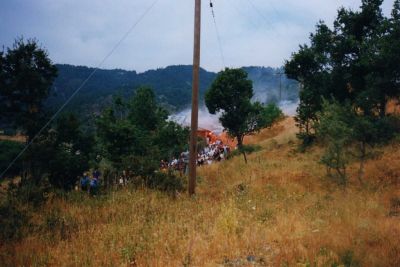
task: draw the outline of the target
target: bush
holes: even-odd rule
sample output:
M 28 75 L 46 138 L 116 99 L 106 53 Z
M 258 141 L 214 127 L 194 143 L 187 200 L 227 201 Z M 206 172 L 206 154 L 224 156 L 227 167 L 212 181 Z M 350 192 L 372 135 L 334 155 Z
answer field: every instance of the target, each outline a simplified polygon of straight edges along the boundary
M 355 258 L 354 253 L 352 250 L 347 250 L 339 254 L 340 262 L 336 262 L 331 265 L 334 267 L 344 266 L 345 267 L 356 267 L 361 266 L 361 265 L 358 259 Z
M 20 183 L 16 185 L 12 183 L 9 184 L 8 193 L 8 199 L 11 199 L 23 205 L 28 204 L 33 206 L 31 207 L 38 207 L 46 201 L 50 189 L 49 185 L 42 183 L 37 184 L 31 180 L 27 180 L 23 183 Z
M 281 109 L 276 105 L 272 103 L 264 107 L 262 111 L 262 123 L 264 127 L 270 127 L 278 120 L 282 118 L 283 118 L 284 115 Z
M 353 141 L 352 137 L 354 132 L 351 123 L 351 118 L 349 118 L 349 114 L 351 114 L 351 108 L 348 106 L 343 106 L 337 103 L 331 104 L 325 101 L 323 105 L 323 111 L 319 115 L 319 122 L 316 127 L 317 132 L 317 136 L 324 145 L 326 146 L 325 151 L 320 161 L 323 164 L 327 167 L 328 176 L 335 179 L 340 185 L 347 185 L 347 178 L 346 169 L 349 162 L 349 148 Z M 330 172 L 334 170 L 336 175 Z
M 259 151 L 263 148 L 261 146 L 257 145 L 243 145 L 241 149 L 237 149 L 233 151 L 228 155 L 228 159 L 232 158 L 236 156 L 242 155 L 243 153 L 243 152 L 247 154 L 251 154 L 255 152 Z
M 308 148 L 312 146 L 310 145 L 313 145 L 316 139 L 316 135 L 314 134 L 307 133 L 303 132 L 300 132 L 296 134 L 297 138 L 302 141 L 301 142 L 298 148 L 299 152 L 304 153 L 307 149 Z
M 3 172 L 14 159 L 22 149 L 23 148 L 23 144 L 17 142 L 9 141 L 4 141 L 0 140 L 0 172 Z M 18 174 L 22 168 L 21 160 L 17 160 L 14 164 L 8 171 L 5 175 L 12 177 Z
M 177 191 L 183 191 L 185 187 L 184 184 L 184 180 L 180 177 L 176 176 L 174 173 L 170 172 L 158 172 L 160 171 L 156 172 L 151 176 L 147 179 L 147 186 L 150 188 L 170 193 L 174 193 Z

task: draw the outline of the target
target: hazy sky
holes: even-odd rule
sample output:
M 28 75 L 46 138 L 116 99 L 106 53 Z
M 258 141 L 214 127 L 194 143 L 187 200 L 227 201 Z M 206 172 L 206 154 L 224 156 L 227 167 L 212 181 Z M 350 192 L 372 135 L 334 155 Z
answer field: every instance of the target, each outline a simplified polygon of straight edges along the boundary
M 0 0 L 0 45 L 7 47 L 12 45 L 14 39 L 19 36 L 27 38 L 37 38 L 48 51 L 53 62 L 79 65 L 96 66 L 110 51 L 118 41 L 151 4 L 154 0 Z M 226 65 L 232 67 L 253 65 L 278 67 L 290 57 L 291 53 L 297 50 L 299 44 L 307 42 L 309 33 L 314 30 L 315 24 L 321 19 L 331 26 L 339 6 L 356 9 L 360 6 L 361 0 L 214 0 L 214 8 Z M 192 60 L 194 0 L 160 0 L 108 60 L 104 63 L 103 68 L 120 68 L 139 71 L 178 64 L 191 64 Z M 209 70 L 218 71 L 223 65 L 208 0 L 203 0 L 202 17 L 202 51 L 201 66 Z M 383 6 L 384 13 L 389 15 L 394 0 L 385 0 Z

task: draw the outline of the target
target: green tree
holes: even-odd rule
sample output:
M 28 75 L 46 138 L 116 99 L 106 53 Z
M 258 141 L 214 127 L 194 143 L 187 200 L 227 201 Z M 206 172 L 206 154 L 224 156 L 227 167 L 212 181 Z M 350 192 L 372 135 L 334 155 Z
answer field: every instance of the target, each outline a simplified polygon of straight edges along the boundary
M 12 120 L 17 127 L 27 136 L 27 141 L 30 142 L 43 124 L 43 120 L 45 116 L 43 106 L 44 100 L 48 97 L 50 88 L 57 74 L 57 70 L 50 60 L 46 51 L 38 45 L 37 40 L 29 40 L 25 41 L 21 38 L 16 40 L 12 48 L 8 48 L 5 54 L 1 56 L 0 65 L 0 80 L 3 84 L 0 88 L 0 99 L 2 106 L 0 116 L 0 120 Z
M 167 121 L 167 115 L 166 111 L 162 109 L 156 101 L 153 91 L 145 86 L 137 89 L 132 99 L 126 102 L 117 97 L 111 107 L 106 108 L 97 120 L 97 136 L 103 148 L 105 158 L 110 161 L 117 172 L 128 171 L 132 176 L 141 178 L 147 183 L 154 183 L 154 179 L 155 171 L 158 170 L 161 159 L 168 159 L 182 152 L 183 148 L 187 143 L 188 137 L 188 130 L 180 126 L 173 122 Z
M 272 103 L 264 107 L 263 105 L 261 109 L 260 110 L 260 115 L 259 124 L 260 124 L 262 128 L 268 128 L 272 126 L 276 121 L 284 116 L 282 111 L 276 104 Z
M 320 161 L 327 166 L 328 173 L 331 177 L 330 169 L 335 170 L 341 184 L 345 185 L 347 181 L 346 167 L 350 160 L 359 160 L 359 168 L 357 177 L 360 183 L 363 184 L 363 179 L 365 162 L 374 154 L 373 150 L 376 145 L 384 143 L 392 138 L 395 131 L 396 131 L 390 118 L 361 114 L 349 101 L 344 104 L 334 100 L 330 101 L 324 100 L 322 111 L 318 113 L 319 120 L 316 126 L 318 139 L 325 145 L 325 153 Z
M 114 108 L 110 107 L 104 110 L 98 118 L 96 123 L 97 127 L 97 135 L 103 147 L 105 155 L 104 156 L 111 161 L 116 169 L 123 170 L 124 168 L 123 163 L 123 159 L 132 154 L 133 154 L 135 149 L 139 149 L 141 145 L 137 137 L 141 135 L 138 134 L 138 129 L 125 118 L 121 119 L 115 116 Z
M 334 29 L 329 29 L 323 22 L 317 23 L 316 32 L 310 35 L 310 45 L 301 46 L 299 51 L 293 54 L 290 60 L 285 63 L 285 70 L 288 76 L 302 83 L 302 89 L 300 93 L 300 103 L 297 113 L 296 120 L 300 129 L 299 137 L 306 141 L 312 139 L 314 132 L 314 126 L 318 119 L 316 115 L 322 108 L 322 98 L 333 99 L 343 104 L 349 100 L 353 108 L 360 111 L 364 116 L 376 116 L 385 117 L 386 102 L 392 98 L 398 98 L 400 94 L 399 85 L 399 55 L 400 34 L 399 11 L 399 0 L 395 1 L 391 18 L 385 18 L 380 7 L 383 0 L 363 0 L 359 12 L 342 8 L 338 10 L 338 14 L 334 22 Z
M 50 153 L 50 157 L 47 163 L 48 165 L 48 176 L 50 184 L 57 188 L 68 190 L 72 190 L 77 181 L 79 176 L 85 171 L 89 169 L 89 164 L 94 144 L 92 136 L 83 132 L 79 121 L 74 114 L 66 114 L 59 118 L 54 129 L 49 133 L 48 142 L 53 151 Z
M 322 111 L 318 115 L 319 119 L 316 125 L 316 134 L 325 146 L 325 151 L 321 159 L 321 163 L 327 167 L 327 172 L 328 176 L 334 178 L 341 185 L 346 186 L 348 179 L 346 171 L 350 158 L 349 153 L 353 135 L 350 123 L 351 119 L 349 115 L 351 111 L 351 105 L 343 106 L 336 102 L 332 104 L 328 101 L 324 101 Z M 335 171 L 336 175 L 332 174 L 331 170 Z
M 1 171 L 5 170 L 8 166 L 8 165 L 19 153 L 23 148 L 23 144 L 18 142 L 8 141 L 4 140 L 0 140 L 0 171 Z M 21 172 L 22 168 L 22 165 L 21 160 L 19 160 L 15 162 L 15 163 L 8 171 L 5 175 L 5 176 L 9 177 L 13 177 L 17 175 Z
M 175 157 L 179 157 L 182 152 L 187 150 L 187 146 L 189 141 L 189 129 L 171 121 L 163 123 L 159 128 L 155 137 L 155 145 L 159 148 L 161 158 L 165 160 L 170 160 Z
M 163 123 L 167 119 L 168 115 L 166 111 L 157 104 L 156 100 L 155 95 L 152 89 L 148 87 L 139 87 L 136 91 L 134 96 L 130 102 L 129 119 L 133 124 L 141 128 L 145 131 L 153 131 L 157 129 L 159 125 Z
M 268 118 L 266 115 L 264 107 L 259 103 L 251 103 L 251 99 L 253 96 L 252 82 L 247 77 L 247 73 L 241 69 L 232 69 L 226 68 L 225 70 L 219 73 L 205 95 L 205 102 L 208 109 L 211 114 L 220 113 L 220 122 L 229 135 L 237 139 L 238 147 L 242 152 L 246 163 L 247 163 L 246 155 L 243 149 L 243 140 L 246 135 L 253 134 L 263 128 L 268 126 Z

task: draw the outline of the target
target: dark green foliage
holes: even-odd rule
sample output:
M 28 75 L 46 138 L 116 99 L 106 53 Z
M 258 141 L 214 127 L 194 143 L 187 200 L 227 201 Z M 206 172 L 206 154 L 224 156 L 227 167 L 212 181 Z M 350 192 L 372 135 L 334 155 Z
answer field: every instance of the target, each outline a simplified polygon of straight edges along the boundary
M 5 123 L 12 123 L 26 134 L 30 141 L 43 125 L 44 116 L 43 103 L 49 94 L 50 88 L 57 74 L 57 70 L 48 57 L 47 52 L 38 45 L 37 41 L 33 40 L 24 41 L 22 38 L 16 40 L 12 48 L 8 48 L 5 54 L 1 56 L 0 78 L 2 86 L 0 86 L 0 124 Z
M 321 161 L 327 168 L 328 175 L 336 179 L 338 183 L 345 186 L 347 183 L 347 178 L 346 169 L 349 162 L 349 150 L 353 140 L 352 139 L 353 131 L 350 124 L 352 119 L 349 117 L 350 109 L 348 105 L 344 107 L 338 104 L 330 104 L 325 101 L 323 109 L 319 118 L 319 122 L 317 126 L 317 135 L 326 147 L 325 152 L 321 159 Z M 335 171 L 337 175 L 332 175 L 331 170 Z
M 340 261 L 338 262 L 334 262 L 332 265 L 332 267 L 337 267 L 341 266 L 348 267 L 357 267 L 361 266 L 360 261 L 355 258 L 354 253 L 352 250 L 346 250 L 339 255 Z
M 348 102 L 343 105 L 336 101 L 329 102 L 324 100 L 322 112 L 318 113 L 318 123 L 316 123 L 317 135 L 320 141 L 326 146 L 325 153 L 320 161 L 326 165 L 329 175 L 331 169 L 335 170 L 340 184 L 345 185 L 347 182 L 346 167 L 349 162 L 354 159 L 360 162 L 358 177 L 361 184 L 364 171 L 364 165 L 366 160 L 373 156 L 372 150 L 376 145 L 385 143 L 393 137 L 396 130 L 396 123 L 399 119 L 395 117 L 382 117 L 372 115 L 368 116 L 361 113 Z
M 337 17 L 334 23 L 334 29 L 329 29 L 322 21 L 317 25 L 316 32 L 310 35 L 311 46 L 300 46 L 300 50 L 292 55 L 291 59 L 285 63 L 285 70 L 289 78 L 293 78 L 302 83 L 302 89 L 300 93 L 300 103 L 296 119 L 300 129 L 299 137 L 306 141 L 312 140 L 315 133 L 315 124 L 318 119 L 316 115 L 322 108 L 322 98 L 331 99 L 333 98 L 341 104 L 349 102 L 360 115 L 385 117 L 387 100 L 400 97 L 400 82 L 399 48 L 400 41 L 399 4 L 396 0 L 391 18 L 384 17 L 381 8 L 382 0 L 363 0 L 359 11 L 354 11 L 343 8 L 339 9 Z
M 185 187 L 185 182 L 183 178 L 181 177 L 176 176 L 174 173 L 170 172 L 155 172 L 154 174 L 150 176 L 147 180 L 147 186 L 150 188 L 170 193 L 174 193 L 183 191 Z
M 260 122 L 263 128 L 267 128 L 272 126 L 277 120 L 283 118 L 284 115 L 282 111 L 279 107 L 272 103 L 271 103 L 260 109 L 261 110 L 260 115 L 261 115 Z
M 96 112 L 102 111 L 103 107 L 111 104 L 113 95 L 120 93 L 123 98 L 129 98 L 133 96 L 135 89 L 143 85 L 153 88 L 156 96 L 156 101 L 165 107 L 171 110 L 183 109 L 190 104 L 191 98 L 191 90 L 192 66 L 181 66 L 171 66 L 155 70 L 151 70 L 141 73 L 137 73 L 134 71 L 127 71 L 119 69 L 111 70 L 98 70 L 92 77 L 81 91 L 71 102 L 71 104 L 66 108 L 70 111 L 77 111 L 84 116 L 88 116 Z M 94 69 L 81 66 L 61 65 L 57 65 L 59 76 L 55 81 L 51 95 L 46 104 L 53 109 L 59 107 L 82 83 Z M 202 100 L 206 89 L 215 77 L 215 73 L 209 72 L 201 68 L 200 73 L 202 78 L 200 81 L 200 99 Z
M 88 169 L 93 145 L 93 137 L 82 132 L 80 124 L 74 115 L 68 114 L 59 118 L 53 128 L 42 133 L 22 156 L 24 164 L 24 169 L 22 173 L 22 184 L 33 184 L 39 188 L 43 183 L 48 182 L 54 187 L 65 190 L 72 190 L 82 172 Z
M 228 156 L 228 158 L 231 158 L 243 154 L 243 152 L 247 154 L 251 154 L 255 152 L 260 151 L 262 149 L 261 146 L 255 145 L 243 145 L 241 149 L 237 149 L 232 151 Z
M 97 133 L 99 140 L 103 146 L 104 156 L 112 163 L 114 168 L 120 171 L 124 170 L 128 170 L 135 176 L 146 177 L 150 175 L 157 169 L 160 158 L 158 148 L 154 145 L 156 133 L 156 129 L 160 128 L 165 121 L 166 117 L 165 112 L 156 105 L 154 94 L 151 89 L 145 87 L 138 89 L 130 103 L 120 103 L 118 99 L 113 106 L 106 109 L 97 121 Z
M 97 120 L 97 133 L 98 139 L 102 147 L 102 156 L 109 161 L 114 169 L 119 173 L 125 171 L 130 177 L 139 178 L 148 186 L 154 186 L 161 176 L 154 176 L 162 159 L 169 159 L 174 156 L 178 156 L 183 150 L 187 143 L 188 137 L 188 129 L 182 127 L 173 122 L 167 120 L 167 112 L 156 103 L 153 91 L 147 87 L 141 87 L 136 92 L 132 99 L 128 102 L 123 102 L 120 97 L 115 99 L 113 106 L 107 108 Z
M 89 162 L 92 155 L 92 150 L 94 141 L 92 136 L 84 133 L 82 131 L 80 123 L 74 114 L 66 114 L 59 118 L 55 127 L 54 132 L 49 134 L 50 144 L 53 149 L 50 153 L 51 157 L 48 162 L 49 169 L 48 172 L 48 177 L 50 184 L 58 188 L 71 191 L 78 180 L 78 178 L 84 171 L 89 169 Z
M 140 87 L 135 93 L 134 97 L 132 99 L 131 103 L 129 103 L 130 107 L 128 118 L 133 124 L 138 126 L 142 129 L 147 132 L 156 130 L 158 126 L 162 124 L 167 119 L 168 115 L 166 111 L 163 108 L 159 107 L 156 101 L 156 97 L 152 89 L 148 87 Z
M 23 144 L 17 142 L 0 140 L 0 170 L 1 172 L 5 170 L 8 166 L 14 159 L 22 149 L 23 148 Z M 12 177 L 18 174 L 22 169 L 22 164 L 21 160 L 18 160 L 8 171 L 5 175 L 7 177 Z
M 247 74 L 244 70 L 240 69 L 232 69 L 226 68 L 224 71 L 220 72 L 208 91 L 207 91 L 205 96 L 207 108 L 209 109 L 210 113 L 214 114 L 219 111 L 224 111 L 224 113 L 236 113 L 242 109 L 246 111 L 249 105 L 248 103 L 253 96 L 252 84 L 251 80 L 247 79 Z
M 9 183 L 8 194 L 8 200 L 12 202 L 12 204 L 16 203 L 16 205 L 24 206 L 28 205 L 32 208 L 36 208 L 41 206 L 47 199 L 48 195 L 51 190 L 49 184 L 44 181 L 40 181 L 38 182 L 30 179 L 23 182 L 17 184 Z
M 189 142 L 188 138 L 189 136 L 189 129 L 178 124 L 174 122 L 168 121 L 161 126 L 158 130 L 157 136 L 156 136 L 154 141 L 159 150 L 162 159 L 169 160 L 180 155 L 180 153 L 187 150 L 187 145 Z
M 283 114 L 274 104 L 264 107 L 258 102 L 252 104 L 251 99 L 253 96 L 252 81 L 247 78 L 247 73 L 242 69 L 232 69 L 226 68 L 224 71 L 220 72 L 205 95 L 205 102 L 208 109 L 211 114 L 221 113 L 219 120 L 224 128 L 231 137 L 235 137 L 238 143 L 238 147 L 242 152 L 246 162 L 247 162 L 245 151 L 241 149 L 243 145 L 243 140 L 246 135 L 253 134 L 265 127 L 270 127 L 275 120 Z
M 67 111 L 79 113 L 81 119 L 90 125 L 91 115 L 101 112 L 105 106 L 109 106 L 112 102 L 112 95 L 120 94 L 122 98 L 129 98 L 133 96 L 135 89 L 143 85 L 153 87 L 157 102 L 171 112 L 184 109 L 191 104 L 191 94 L 192 66 L 179 65 L 166 67 L 139 73 L 117 69 L 113 70 L 98 70 L 86 84 L 85 86 L 66 108 Z M 55 81 L 50 96 L 46 102 L 49 109 L 55 109 L 61 105 L 81 84 L 89 75 L 95 69 L 81 66 L 61 65 L 56 65 L 58 72 L 58 76 Z M 244 70 L 249 74 L 249 78 L 253 81 L 256 95 L 265 96 L 269 101 L 273 100 L 278 101 L 279 96 L 280 76 L 275 73 L 283 71 L 279 69 L 259 67 L 245 67 Z M 283 99 L 287 99 L 293 101 L 297 101 L 298 97 L 298 85 L 296 81 L 287 79 L 286 75 L 282 75 L 282 93 Z M 205 92 L 215 78 L 217 73 L 210 72 L 200 69 L 200 89 L 199 91 L 200 103 L 203 102 Z
M 206 92 L 205 99 L 206 106 L 211 114 L 215 114 L 218 112 L 222 112 L 219 119 L 222 125 L 229 135 L 237 139 L 239 150 L 242 146 L 245 135 L 250 134 L 256 131 L 258 126 L 254 115 L 259 111 L 258 107 L 254 107 L 250 101 L 253 96 L 252 82 L 247 79 L 247 73 L 241 69 L 232 69 L 226 68 L 224 71 L 220 72 L 208 91 Z M 247 162 L 246 156 L 243 150 L 243 155 L 246 162 Z
M 44 101 L 48 96 L 53 82 L 57 74 L 57 70 L 48 57 L 47 52 L 39 46 L 35 40 L 28 40 L 18 39 L 12 48 L 7 49 L 6 53 L 1 58 L 1 81 L 3 85 L 0 89 L 1 108 L 0 113 L 0 124 L 13 124 L 27 136 L 28 142 L 33 141 L 34 137 L 43 126 L 47 119 L 44 109 Z M 90 139 L 82 134 L 78 120 L 71 115 L 60 119 L 53 129 L 43 131 L 35 140 L 23 155 L 22 160 L 21 184 L 18 189 L 25 201 L 29 202 L 40 203 L 44 197 L 43 187 L 47 180 L 53 186 L 67 190 L 72 188 L 76 181 L 78 174 L 88 168 L 88 155 L 92 145 Z
M 117 169 L 122 168 L 122 159 L 132 154 L 141 150 L 146 136 L 136 127 L 128 122 L 126 119 L 122 120 L 116 118 L 114 112 L 111 108 L 107 108 L 97 120 L 97 134 L 104 150 L 104 156 L 112 162 Z

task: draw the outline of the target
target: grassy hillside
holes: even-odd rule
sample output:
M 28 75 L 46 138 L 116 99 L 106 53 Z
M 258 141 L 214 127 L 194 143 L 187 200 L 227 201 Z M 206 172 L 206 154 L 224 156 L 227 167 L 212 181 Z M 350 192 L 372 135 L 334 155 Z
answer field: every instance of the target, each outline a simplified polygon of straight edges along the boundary
M 132 190 L 126 188 L 94 199 L 75 191 L 63 198 L 54 197 L 33 216 L 30 235 L 17 242 L 0 244 L 0 266 L 242 266 L 400 266 L 400 216 L 395 216 L 400 210 L 400 145 L 396 143 L 381 149 L 380 156 L 368 162 L 366 170 L 366 186 L 362 187 L 353 178 L 347 189 L 343 190 L 325 178 L 324 168 L 318 162 L 321 148 L 316 148 L 304 154 L 296 152 L 295 126 L 293 120 L 289 118 L 272 128 L 247 139 L 247 143 L 257 143 L 263 149 L 249 156 L 249 164 L 245 165 L 241 157 L 199 169 L 200 178 L 196 198 L 190 200 L 185 193 L 172 196 L 146 189 Z M 355 176 L 357 165 L 349 171 Z

